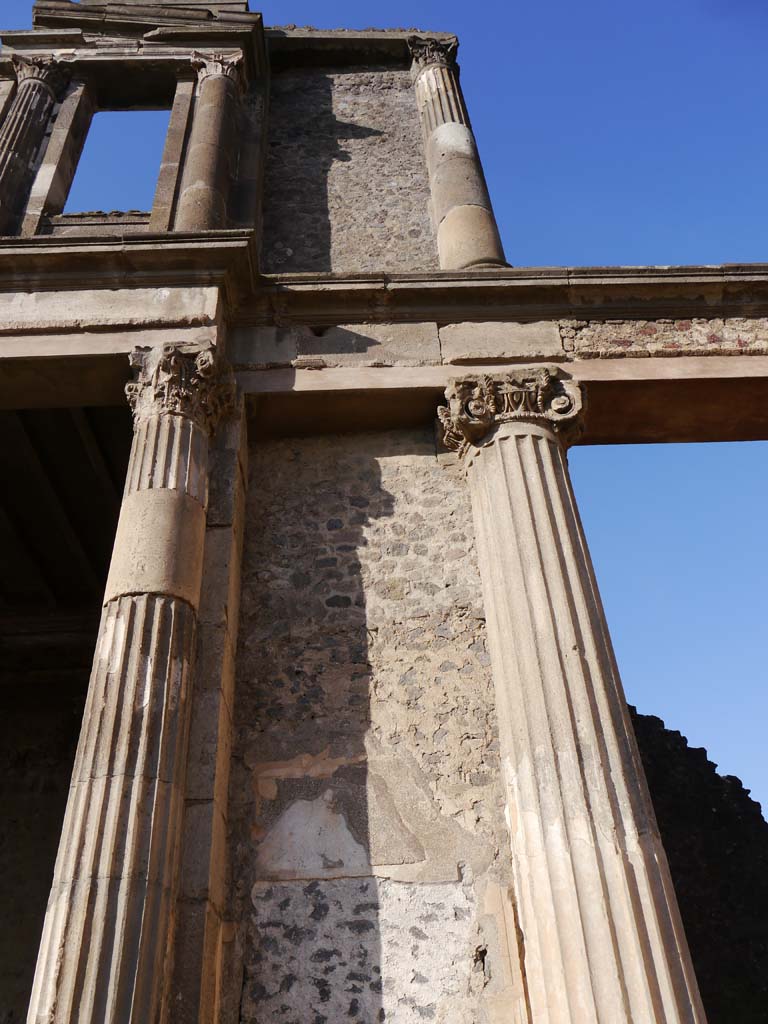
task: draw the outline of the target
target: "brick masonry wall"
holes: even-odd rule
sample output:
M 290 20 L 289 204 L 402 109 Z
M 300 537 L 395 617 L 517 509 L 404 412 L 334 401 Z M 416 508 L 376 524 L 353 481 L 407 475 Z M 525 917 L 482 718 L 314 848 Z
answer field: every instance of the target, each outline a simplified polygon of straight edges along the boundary
M 289 1024 L 336 1024 L 341 1020 L 409 1022 L 504 1022 L 523 997 L 516 959 L 507 937 L 515 935 L 491 682 L 467 490 L 456 465 L 439 465 L 429 431 L 388 433 L 260 443 L 252 447 L 235 712 L 235 740 L 230 801 L 233 915 L 238 924 L 242 961 L 239 1019 L 244 1024 L 276 1019 Z
M 272 80 L 265 187 L 262 268 L 269 273 L 324 271 L 343 272 L 437 270 L 437 248 L 429 211 L 430 195 L 421 130 L 409 71 L 392 69 L 348 71 L 308 69 L 277 73 Z
M 716 355 L 768 354 L 768 321 L 764 318 L 734 318 L 657 319 L 653 320 L 560 321 L 560 331 L 566 351 L 571 352 L 575 358 L 589 358 L 635 356 Z

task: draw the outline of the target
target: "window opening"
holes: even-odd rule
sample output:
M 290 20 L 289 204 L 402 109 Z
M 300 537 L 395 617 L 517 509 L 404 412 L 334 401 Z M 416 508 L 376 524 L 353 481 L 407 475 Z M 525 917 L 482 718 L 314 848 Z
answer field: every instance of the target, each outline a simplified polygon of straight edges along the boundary
M 96 211 L 151 211 L 170 115 L 170 110 L 99 111 L 93 118 L 64 211 L 68 214 Z

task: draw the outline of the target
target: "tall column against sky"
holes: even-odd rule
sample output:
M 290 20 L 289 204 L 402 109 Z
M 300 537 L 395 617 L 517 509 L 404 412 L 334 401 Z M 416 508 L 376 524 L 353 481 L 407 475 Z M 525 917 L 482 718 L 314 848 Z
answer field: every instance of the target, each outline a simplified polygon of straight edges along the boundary
M 67 80 L 67 75 L 61 64 L 53 57 L 22 58 L 14 55 L 12 59 L 17 81 L 15 96 L 0 127 L 0 235 L 12 231 L 31 183 L 37 155 L 43 142 L 53 108 Z
M 453 381 L 446 393 L 448 405 L 439 410 L 446 444 L 463 458 L 470 487 L 497 702 L 517 903 L 533 1024 L 703 1024 L 705 1019 L 666 861 L 649 796 L 568 471 L 565 447 L 578 430 L 582 407 L 581 389 L 541 367 L 496 377 L 474 376 Z
M 229 188 L 233 173 L 232 163 L 236 154 L 236 108 L 242 70 L 242 54 L 205 56 L 201 54 L 192 59 L 198 80 L 190 136 L 185 159 L 175 229 L 179 231 L 200 231 L 226 227 Z
M 232 392 L 210 346 L 168 347 L 134 353 L 139 378 L 127 387 L 134 414 L 133 444 L 82 728 L 43 933 L 28 1018 L 29 1024 L 156 1024 L 161 1021 L 172 959 L 173 920 L 182 822 L 192 663 L 201 586 L 208 480 L 208 439 Z
M 432 198 L 432 211 L 437 233 L 440 269 L 464 269 L 474 267 L 506 265 L 504 254 L 473 133 L 470 126 L 459 83 L 456 62 L 457 41 L 413 36 L 408 41 L 412 56 L 416 96 L 424 134 Z

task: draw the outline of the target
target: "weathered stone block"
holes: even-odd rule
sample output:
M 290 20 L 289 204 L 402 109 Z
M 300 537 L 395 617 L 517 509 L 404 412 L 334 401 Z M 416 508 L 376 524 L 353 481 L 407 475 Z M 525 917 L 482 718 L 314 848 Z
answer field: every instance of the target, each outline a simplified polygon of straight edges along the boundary
M 443 362 L 455 364 L 544 359 L 563 359 L 564 351 L 557 324 L 549 321 L 530 323 L 461 323 L 449 324 L 440 328 L 440 342 Z
M 4 332 L 8 333 L 33 327 L 38 330 L 54 330 L 59 327 L 72 328 L 118 324 L 140 326 L 170 324 L 179 325 L 212 325 L 216 321 L 219 300 L 218 289 L 199 287 L 160 287 L 156 288 L 116 289 L 85 289 L 74 292 L 54 291 L 0 293 L 0 323 Z
M 312 357 L 318 366 L 412 366 L 433 364 L 440 361 L 437 327 L 434 323 L 413 323 L 409 324 L 365 324 L 341 325 L 324 328 L 283 327 L 240 328 L 234 333 L 232 341 L 232 357 L 239 367 L 258 367 L 296 364 L 303 357 Z

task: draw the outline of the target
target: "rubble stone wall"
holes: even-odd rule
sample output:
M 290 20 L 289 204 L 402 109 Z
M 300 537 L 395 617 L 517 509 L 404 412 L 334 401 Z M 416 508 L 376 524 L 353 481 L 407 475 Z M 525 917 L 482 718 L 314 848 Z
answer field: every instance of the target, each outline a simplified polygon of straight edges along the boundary
M 275 74 L 272 78 L 265 187 L 262 268 L 267 273 L 314 272 L 418 271 L 438 269 L 436 243 L 429 212 L 430 193 L 420 124 L 409 70 L 367 70 L 298 69 Z
M 234 919 L 239 922 L 243 964 L 239 1019 L 244 1024 L 279 1018 L 287 1024 L 324 1024 L 343 1020 L 409 1022 L 504 1022 L 521 999 L 492 690 L 468 493 L 457 467 L 438 464 L 430 431 L 397 432 L 256 443 L 252 449 L 244 565 L 230 813 Z

